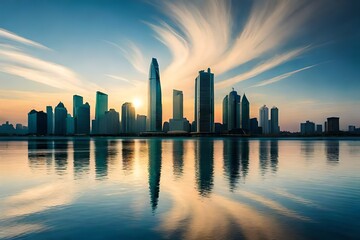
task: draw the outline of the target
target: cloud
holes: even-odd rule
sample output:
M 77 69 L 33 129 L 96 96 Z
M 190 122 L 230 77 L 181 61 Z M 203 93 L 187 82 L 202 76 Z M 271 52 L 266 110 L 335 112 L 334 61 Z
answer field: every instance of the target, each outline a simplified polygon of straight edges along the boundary
M 16 34 L 1 28 L 0 29 L 0 38 L 5 38 L 19 43 L 33 47 L 34 47 L 47 50 L 52 50 L 47 47 L 41 44 L 25 38 L 20 36 Z
M 214 73 L 218 75 L 231 71 L 243 64 L 257 62 L 258 66 L 246 72 L 241 73 L 237 76 L 222 81 L 217 84 L 218 88 L 227 87 L 251 78 L 287 62 L 304 53 L 309 47 L 304 46 L 288 47 L 291 39 L 298 35 L 298 29 L 313 17 L 318 4 L 313 1 L 306 1 L 272 0 L 266 1 L 254 0 L 245 23 L 241 29 L 237 29 L 232 25 L 239 20 L 232 10 L 232 4 L 231 0 L 195 1 L 183 1 L 160 1 L 157 5 L 166 17 L 154 23 L 147 23 L 154 32 L 157 39 L 166 46 L 172 57 L 172 61 L 162 72 L 162 77 L 165 89 L 170 81 L 172 87 L 176 88 L 180 87 L 189 89 L 193 87 L 193 80 L 200 70 L 211 67 Z M 141 56 L 141 50 L 132 43 L 129 51 L 124 55 L 133 66 L 139 66 L 139 59 L 144 60 Z M 273 56 L 274 51 L 278 52 L 278 56 Z M 259 59 L 266 62 L 259 64 Z
M 251 86 L 252 87 L 260 87 L 264 86 L 280 81 L 289 77 L 297 73 L 313 67 L 317 65 L 313 65 L 311 66 L 305 67 L 297 70 L 280 75 L 267 80 L 265 80 L 255 85 Z
M 113 79 L 122 81 L 126 83 L 128 83 L 135 86 L 142 83 L 141 81 L 135 80 L 131 80 L 127 78 L 120 76 L 110 74 L 106 74 L 105 76 Z
M 13 42 L 9 44 L 0 44 L 0 72 L 6 73 L 12 75 L 60 89 L 73 91 L 84 92 L 87 90 L 94 90 L 99 88 L 96 84 L 84 82 L 80 77 L 80 76 L 70 69 L 62 65 L 49 61 L 44 60 L 29 54 L 15 46 Z M 45 47 L 38 43 L 26 39 L 13 33 L 10 33 L 0 28 L 0 38 L 7 38 L 13 41 L 21 42 L 30 46 L 44 49 Z

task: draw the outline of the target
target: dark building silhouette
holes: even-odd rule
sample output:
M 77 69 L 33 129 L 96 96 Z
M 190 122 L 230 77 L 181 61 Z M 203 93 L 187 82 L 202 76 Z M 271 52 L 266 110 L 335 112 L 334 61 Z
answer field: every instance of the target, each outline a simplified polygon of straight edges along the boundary
M 247 134 L 250 130 L 250 104 L 245 94 L 244 94 L 242 99 L 241 102 L 241 127 Z
M 306 121 L 305 123 L 301 123 L 300 126 L 300 130 L 301 134 L 305 135 L 314 134 L 315 132 L 315 124 L 314 122 Z
M 66 126 L 67 110 L 62 102 L 60 102 L 55 108 L 55 127 L 54 134 L 57 135 L 66 135 Z
M 54 117 L 53 110 L 52 106 L 48 106 L 46 107 L 47 121 L 47 134 L 50 135 L 54 134 Z
M 122 105 L 122 107 L 121 124 L 123 133 L 135 133 L 136 122 L 135 121 L 135 109 L 132 104 L 132 103 L 127 102 Z
M 107 127 L 106 125 L 105 114 L 108 110 L 108 95 L 97 90 L 96 94 L 96 98 L 95 115 L 95 120 L 92 121 L 92 133 L 95 134 L 106 134 Z
M 136 132 L 138 133 L 145 132 L 146 130 L 146 126 L 147 116 L 143 115 L 141 115 L 137 114 L 136 123 Z
M 195 142 L 195 167 L 196 183 L 198 191 L 201 196 L 206 197 L 211 193 L 213 186 L 214 164 L 214 160 L 213 153 L 214 155 L 213 141 L 208 139 L 202 139 Z
M 227 112 L 227 119 L 226 117 L 227 123 L 227 130 L 232 131 L 230 130 L 239 129 L 240 127 L 240 102 L 241 98 L 234 89 L 227 95 L 227 101 L 226 100 L 226 98 L 223 100 L 223 107 L 225 107 L 225 109 L 223 109 L 223 113 Z M 226 102 L 227 102 L 227 105 L 224 105 Z
M 198 76 L 195 80 L 195 113 L 196 131 L 200 133 L 203 132 L 214 132 L 214 74 L 210 72 L 210 68 L 208 68 L 207 72 L 203 71 L 200 71 Z
M 78 111 L 79 107 L 83 105 L 83 97 L 78 95 L 73 95 L 73 110 L 74 126 L 74 133 L 76 133 L 77 135 L 78 131 L 77 128 L 80 124 L 77 123 L 78 119 Z
M 258 122 L 257 118 L 251 118 L 250 121 L 250 133 L 255 134 L 260 134 L 263 132 L 259 129 Z
M 270 130 L 271 134 L 278 134 L 280 133 L 279 120 L 279 112 L 278 108 L 274 106 L 274 107 L 271 108 L 271 114 L 270 112 L 271 117 L 270 122 Z
M 104 123 L 106 124 L 104 125 L 100 125 L 103 134 L 112 135 L 116 135 L 120 133 L 120 121 L 119 114 L 115 109 L 111 109 L 108 111 L 106 111 L 104 117 L 103 115 L 103 120 L 105 121 L 100 121 Z
M 321 124 L 317 124 L 316 127 L 316 133 L 320 134 L 321 133 L 323 132 L 322 127 L 322 125 Z
M 340 131 L 339 122 L 339 117 L 330 117 L 328 118 L 327 119 L 327 127 L 326 131 L 329 133 L 336 133 Z
M 44 135 L 48 134 L 47 133 L 47 116 L 45 112 L 41 111 L 31 110 L 28 114 L 28 118 L 29 134 Z
M 148 101 L 147 130 L 150 131 L 156 131 L 161 132 L 162 130 L 162 95 L 161 90 L 160 77 L 159 66 L 157 61 L 156 58 L 152 58 L 152 60 L 150 66 L 149 74 L 148 97 Z
M 149 182 L 150 200 L 152 211 L 155 211 L 157 207 L 159 198 L 160 190 L 161 165 L 162 163 L 162 144 L 161 140 L 157 139 L 149 139 L 148 142 L 148 153 L 149 161 L 148 166 Z
M 163 132 L 166 133 L 170 130 L 170 126 L 169 122 L 165 121 L 163 124 Z
M 77 107 L 77 111 L 76 114 L 77 116 L 75 122 L 76 128 L 76 134 L 86 135 L 90 134 L 90 105 L 86 102 L 87 103 L 80 105 L 82 106 Z
M 228 128 L 228 95 L 226 95 L 223 100 L 222 105 L 222 119 L 224 130 L 227 130 Z

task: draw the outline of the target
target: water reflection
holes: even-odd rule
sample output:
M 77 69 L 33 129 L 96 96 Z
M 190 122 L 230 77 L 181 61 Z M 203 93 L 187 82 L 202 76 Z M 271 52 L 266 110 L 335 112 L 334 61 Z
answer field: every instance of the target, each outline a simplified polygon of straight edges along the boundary
M 230 191 L 235 190 L 238 182 L 241 176 L 244 180 L 248 172 L 249 162 L 249 144 L 248 140 L 225 139 L 223 143 L 223 148 L 224 170 L 225 176 L 228 178 Z
M 161 165 L 162 163 L 162 141 L 158 139 L 148 140 L 148 155 L 149 159 L 148 168 L 149 181 L 150 199 L 151 207 L 154 212 L 157 208 L 159 196 L 160 190 Z
M 200 195 L 206 197 L 211 193 L 213 186 L 213 178 L 214 160 L 213 153 L 214 149 L 213 144 L 214 144 L 213 140 L 206 139 L 202 139 L 195 142 L 195 166 L 196 184 L 198 191 Z
M 278 142 L 277 140 L 273 140 L 269 141 L 264 140 L 259 142 L 259 154 L 260 172 L 263 177 L 269 168 L 269 165 L 272 172 L 275 173 L 277 172 L 278 160 L 279 155 L 278 152 Z
M 94 148 L 95 162 L 95 171 L 96 179 L 101 180 L 102 180 L 107 177 L 108 173 L 108 150 L 109 146 L 108 141 L 107 139 L 95 139 L 94 142 L 95 150 Z
M 51 168 L 54 154 L 53 151 L 53 141 L 43 140 L 36 140 L 34 141 L 29 141 L 28 144 L 28 159 L 30 167 L 34 169 L 39 169 L 44 168 L 45 165 L 48 170 Z
M 66 140 L 57 140 L 59 141 L 54 141 L 54 150 L 55 168 L 55 172 L 60 175 L 64 175 L 67 174 L 68 158 L 68 141 Z
M 123 170 L 127 173 L 131 173 L 133 169 L 134 160 L 135 152 L 135 141 L 133 140 L 123 140 L 122 143 L 122 166 Z
M 325 150 L 328 163 L 333 164 L 335 164 L 339 162 L 339 141 L 335 140 L 330 140 L 325 142 Z
M 73 144 L 73 150 L 74 150 L 73 154 L 74 164 L 73 162 L 74 169 L 74 173 L 75 179 L 79 179 L 83 177 L 83 175 L 88 175 L 89 173 L 90 167 L 90 139 L 86 138 L 87 139 L 74 139 Z
M 306 159 L 311 159 L 314 155 L 314 142 L 312 141 L 302 141 L 301 144 L 301 152 L 303 156 L 305 156 Z
M 173 152 L 173 173 L 176 178 L 177 178 L 181 177 L 183 173 L 184 159 L 184 141 L 182 140 L 174 140 L 173 143 Z

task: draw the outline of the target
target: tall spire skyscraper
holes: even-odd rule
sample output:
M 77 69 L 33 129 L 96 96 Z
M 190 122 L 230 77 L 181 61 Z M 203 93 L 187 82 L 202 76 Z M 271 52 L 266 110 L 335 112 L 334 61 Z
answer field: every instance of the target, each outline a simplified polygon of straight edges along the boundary
M 244 93 L 241 103 L 241 127 L 245 132 L 249 132 L 250 128 L 250 104 L 245 94 Z
M 269 134 L 270 130 L 269 123 L 269 114 L 268 109 L 265 104 L 264 106 L 261 107 L 259 111 L 260 125 L 261 128 L 262 126 L 262 133 L 265 134 Z
M 159 66 L 157 60 L 153 57 L 150 66 L 149 74 L 148 97 L 148 115 L 147 130 L 150 131 L 162 131 L 162 103 L 161 90 L 160 79 Z

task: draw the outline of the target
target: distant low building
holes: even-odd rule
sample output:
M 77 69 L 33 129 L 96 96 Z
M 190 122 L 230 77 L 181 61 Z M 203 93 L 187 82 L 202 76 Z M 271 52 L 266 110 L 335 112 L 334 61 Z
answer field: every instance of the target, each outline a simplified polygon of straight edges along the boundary
M 185 118 L 181 118 L 183 119 L 170 119 L 169 122 L 169 131 L 180 131 L 189 132 L 190 130 L 190 125 L 189 121 Z
M 37 111 L 33 109 L 28 114 L 28 132 L 29 134 L 42 135 L 46 135 L 47 133 L 47 115 L 45 112 L 41 111 Z
M 144 132 L 146 131 L 146 127 L 147 117 L 148 116 L 142 115 L 137 114 L 136 123 L 136 132 L 139 133 Z
M 316 127 L 316 133 L 320 133 L 319 134 L 323 132 L 322 127 L 322 125 L 321 124 L 317 124 Z
M 339 122 L 339 117 L 331 117 L 327 118 L 327 132 L 330 133 L 335 133 L 340 131 Z
M 306 121 L 305 123 L 301 123 L 300 126 L 300 130 L 301 134 L 305 135 L 314 134 L 315 132 L 315 124 L 314 122 Z
M 1 125 L 0 126 L 0 134 L 4 134 L 9 135 L 16 134 L 16 130 L 13 126 L 13 124 L 9 124 L 9 123 L 7 120 L 6 123 Z
M 351 132 L 355 132 L 356 128 L 355 126 L 351 125 L 348 126 L 348 131 Z

